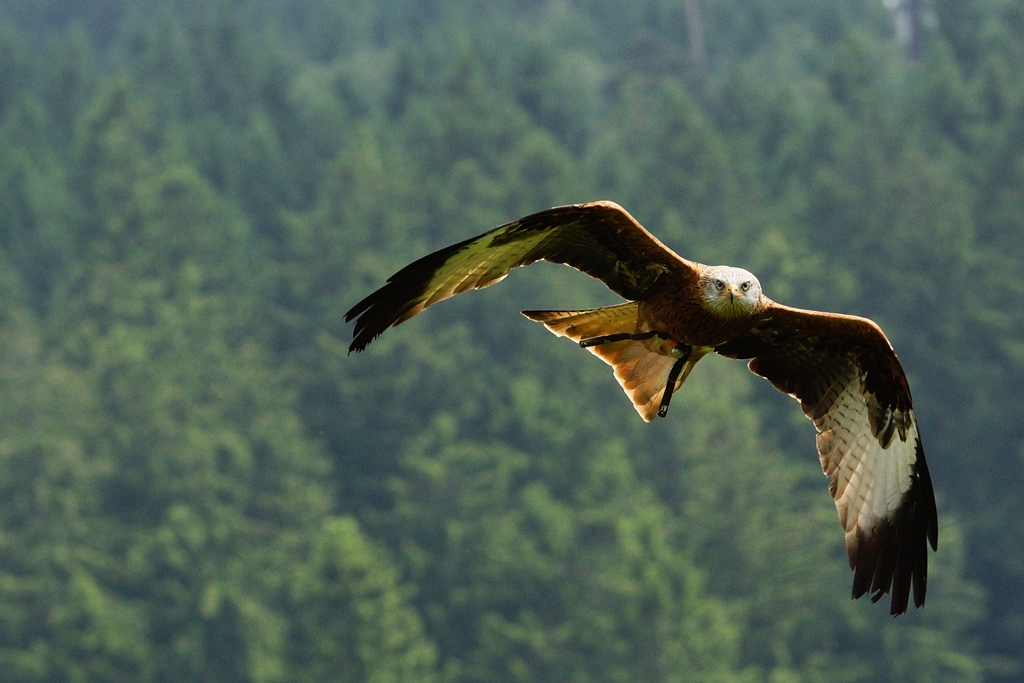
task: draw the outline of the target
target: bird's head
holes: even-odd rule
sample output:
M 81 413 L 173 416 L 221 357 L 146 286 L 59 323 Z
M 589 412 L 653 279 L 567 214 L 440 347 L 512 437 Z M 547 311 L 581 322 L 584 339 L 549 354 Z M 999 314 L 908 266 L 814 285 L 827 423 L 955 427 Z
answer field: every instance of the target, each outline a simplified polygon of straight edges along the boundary
M 737 317 L 750 315 L 760 308 L 762 301 L 762 293 L 760 284 L 756 277 L 747 270 L 728 266 L 710 266 L 702 273 L 699 285 L 704 306 L 714 313 L 728 317 Z

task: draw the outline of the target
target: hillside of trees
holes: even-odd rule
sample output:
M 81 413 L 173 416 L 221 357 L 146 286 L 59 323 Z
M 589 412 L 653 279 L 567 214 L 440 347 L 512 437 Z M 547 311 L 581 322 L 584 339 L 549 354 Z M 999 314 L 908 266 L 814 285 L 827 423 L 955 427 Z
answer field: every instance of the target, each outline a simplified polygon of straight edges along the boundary
M 912 54 L 883 0 L 632 0 L 215 0 L 7 0 L 0 8 L 0 673 L 5 681 L 482 683 L 1014 681 L 1024 674 L 1024 535 L 1019 526 L 1024 457 L 1024 141 L 1024 8 L 1008 0 L 924 0 L 920 56 Z M 363 354 L 349 356 L 345 311 L 411 259 L 541 208 L 598 199 L 615 200 L 682 256 L 749 268 L 777 302 L 868 316 L 885 328 L 908 373 L 940 509 L 939 551 L 931 556 L 927 606 L 893 620 L 886 601 L 848 600 L 852 576 L 810 425 L 793 402 L 731 360 L 706 358 L 676 397 L 667 419 L 642 423 L 603 363 L 517 314 L 527 308 L 580 308 L 616 302 L 614 294 L 569 268 L 539 264 L 486 291 L 456 298 L 384 335 Z

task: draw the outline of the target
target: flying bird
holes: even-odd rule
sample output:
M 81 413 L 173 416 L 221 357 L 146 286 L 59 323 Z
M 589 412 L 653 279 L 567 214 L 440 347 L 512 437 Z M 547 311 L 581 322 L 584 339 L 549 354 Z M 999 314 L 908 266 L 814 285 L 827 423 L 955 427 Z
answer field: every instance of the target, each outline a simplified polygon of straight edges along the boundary
M 568 265 L 602 281 L 627 302 L 588 310 L 523 311 L 526 318 L 543 323 L 555 335 L 569 337 L 613 367 L 616 378 L 645 422 L 666 414 L 672 397 L 701 358 L 712 352 L 728 358 L 748 360 L 749 369 L 795 399 L 817 430 L 816 446 L 842 526 L 853 579 L 852 598 L 871 593 L 872 603 L 891 593 L 891 615 L 905 613 L 912 589 L 915 607 L 925 603 L 929 545 L 937 550 L 937 510 L 906 376 L 886 336 L 873 321 L 861 317 L 799 309 L 778 304 L 764 295 L 757 277 L 742 268 L 707 265 L 680 258 L 615 203 L 600 201 L 546 209 L 422 257 L 401 270 L 346 313 L 346 321 L 356 320 L 349 352 L 360 351 L 387 329 L 456 294 L 498 283 L 513 269 L 541 260 Z

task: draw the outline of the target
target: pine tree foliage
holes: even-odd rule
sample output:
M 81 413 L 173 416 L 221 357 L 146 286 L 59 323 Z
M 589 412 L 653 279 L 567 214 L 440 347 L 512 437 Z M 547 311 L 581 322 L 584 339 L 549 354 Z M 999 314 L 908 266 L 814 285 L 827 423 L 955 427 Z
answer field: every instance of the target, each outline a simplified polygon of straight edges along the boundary
M 575 0 L 137 1 L 8 0 L 0 14 L 0 670 L 17 681 L 572 681 L 1011 681 L 1020 677 L 1024 580 L 1016 484 L 1024 475 L 1022 307 L 1024 188 L 1024 12 L 1001 0 L 934 0 L 929 6 L 923 59 L 905 59 L 895 18 L 879 0 L 711 2 Z M 777 301 L 869 316 L 883 325 L 908 371 L 940 504 L 940 546 L 931 561 L 927 607 L 893 621 L 879 607 L 844 599 L 850 580 L 838 523 L 813 451 L 813 429 L 793 405 L 732 361 L 703 360 L 663 421 L 640 423 L 603 363 L 517 315 L 518 309 L 592 307 L 616 298 L 569 268 L 535 265 L 496 288 L 448 301 L 349 358 L 344 311 L 411 259 L 537 209 L 599 198 L 616 200 L 684 256 L 751 268 Z

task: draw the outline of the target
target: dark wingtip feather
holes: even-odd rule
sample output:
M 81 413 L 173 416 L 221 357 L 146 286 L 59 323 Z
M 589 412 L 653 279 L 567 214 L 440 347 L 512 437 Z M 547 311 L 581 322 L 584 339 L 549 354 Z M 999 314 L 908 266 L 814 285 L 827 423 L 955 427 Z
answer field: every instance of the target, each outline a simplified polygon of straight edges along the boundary
M 356 322 L 353 334 L 353 339 L 349 346 L 348 353 L 361 352 L 379 333 L 367 337 L 365 330 L 368 324 L 366 320 L 359 317 L 372 306 L 375 293 L 363 299 L 349 310 L 345 315 L 345 323 L 350 322 L 356 318 Z
M 355 321 L 353 339 L 349 347 L 349 353 L 361 351 L 388 328 L 402 321 L 403 317 L 421 296 L 436 273 L 453 255 L 478 238 L 474 237 L 426 255 L 404 267 L 389 278 L 384 286 L 373 292 L 352 307 L 345 315 L 345 322 Z
M 916 445 L 917 459 L 914 465 L 914 478 L 901 506 L 889 522 L 881 524 L 869 534 L 863 533 L 858 536 L 852 597 L 856 599 L 870 592 L 872 604 L 886 594 L 891 594 L 891 615 L 896 616 L 907 612 L 912 592 L 914 605 L 919 608 L 924 606 L 927 584 L 928 546 L 937 548 L 937 514 L 933 491 L 922 448 L 919 439 Z
M 917 439 L 916 446 L 916 453 L 915 472 L 917 476 L 912 485 L 918 487 L 918 501 L 922 508 L 916 519 L 921 528 L 920 533 L 926 536 L 933 551 L 937 551 L 938 531 L 937 508 L 931 479 L 920 438 Z
M 389 281 L 386 285 L 367 296 L 345 314 L 346 323 L 355 320 L 352 342 L 349 347 L 349 353 L 362 351 L 371 342 L 397 321 L 410 305 L 408 287 L 397 287 L 395 282 Z
M 367 345 L 387 328 L 390 323 L 383 322 L 387 316 L 382 316 L 378 307 L 375 311 L 375 305 L 380 301 L 382 292 L 387 289 L 388 285 L 374 292 L 359 302 L 345 314 L 345 321 L 349 322 L 355 319 L 353 338 L 349 346 L 349 353 L 363 351 Z

